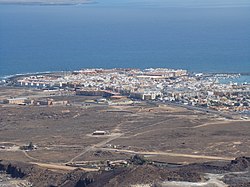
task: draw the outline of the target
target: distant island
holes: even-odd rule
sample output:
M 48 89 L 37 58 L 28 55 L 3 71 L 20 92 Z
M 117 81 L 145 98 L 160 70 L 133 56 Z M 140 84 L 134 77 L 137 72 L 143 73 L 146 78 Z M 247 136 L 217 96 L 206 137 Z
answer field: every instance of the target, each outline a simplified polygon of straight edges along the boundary
M 0 0 L 0 4 L 15 4 L 32 5 L 70 5 L 83 4 L 90 3 L 93 1 L 89 0 Z

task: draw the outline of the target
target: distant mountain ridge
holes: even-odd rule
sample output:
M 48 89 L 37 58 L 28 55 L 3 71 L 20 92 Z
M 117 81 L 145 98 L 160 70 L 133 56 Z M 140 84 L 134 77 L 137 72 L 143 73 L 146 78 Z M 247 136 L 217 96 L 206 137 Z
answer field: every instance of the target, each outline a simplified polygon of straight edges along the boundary
M 90 0 L 0 0 L 0 4 L 18 4 L 33 5 L 31 4 L 38 5 L 36 4 L 41 5 L 69 5 L 82 4 L 89 3 L 92 1 Z

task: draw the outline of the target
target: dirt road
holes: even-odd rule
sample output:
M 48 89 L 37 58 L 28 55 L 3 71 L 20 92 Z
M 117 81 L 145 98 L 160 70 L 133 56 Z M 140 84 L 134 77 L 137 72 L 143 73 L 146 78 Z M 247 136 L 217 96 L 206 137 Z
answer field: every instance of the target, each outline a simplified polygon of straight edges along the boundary
M 29 163 L 34 164 L 47 169 L 56 170 L 62 170 L 71 171 L 76 169 L 79 167 L 74 167 L 62 165 L 50 163 L 43 163 L 35 162 L 31 162 Z M 98 169 L 86 168 L 80 168 L 81 170 L 88 171 L 98 171 Z
M 99 149 L 110 151 L 120 152 L 125 153 L 135 154 L 148 155 L 159 155 L 166 156 L 179 157 L 194 158 L 201 159 L 218 160 L 232 160 L 235 158 L 229 157 L 223 157 L 215 156 L 199 155 L 188 154 L 176 153 L 163 152 L 159 151 L 153 151 L 145 152 L 139 151 L 125 150 L 119 149 L 105 148 L 101 148 Z

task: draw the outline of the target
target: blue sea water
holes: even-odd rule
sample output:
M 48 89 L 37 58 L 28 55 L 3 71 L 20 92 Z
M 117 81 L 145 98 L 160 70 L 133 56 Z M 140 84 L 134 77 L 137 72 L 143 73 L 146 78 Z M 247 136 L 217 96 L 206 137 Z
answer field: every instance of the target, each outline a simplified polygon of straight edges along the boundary
M 0 76 L 21 73 L 51 71 L 72 70 L 82 68 L 103 67 L 101 68 L 128 67 L 142 68 L 153 67 L 181 68 L 197 72 L 250 72 L 250 0 L 244 0 L 147 0 L 97 0 L 90 4 L 74 5 L 50 6 L 28 5 L 0 5 Z
M 234 78 L 230 78 L 220 79 L 219 82 L 225 84 L 235 83 L 244 84 L 250 84 L 250 76 L 241 75 L 241 76 Z

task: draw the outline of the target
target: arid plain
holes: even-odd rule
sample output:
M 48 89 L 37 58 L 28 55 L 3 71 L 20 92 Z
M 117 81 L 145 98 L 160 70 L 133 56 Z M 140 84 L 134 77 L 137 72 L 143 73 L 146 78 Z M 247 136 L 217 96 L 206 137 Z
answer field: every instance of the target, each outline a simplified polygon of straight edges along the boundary
M 150 158 L 164 161 L 179 162 L 190 162 L 199 160 L 230 159 L 239 156 L 250 154 L 250 143 L 249 121 L 236 119 L 232 120 L 226 119 L 218 115 L 200 111 L 190 110 L 180 107 L 142 102 L 138 103 L 133 106 L 112 106 L 92 104 L 81 104 L 85 101 L 94 98 L 77 96 L 73 97 L 69 96 L 65 98 L 70 101 L 71 106 L 13 106 L 1 105 L 1 122 L 0 141 L 1 145 L 11 144 L 19 146 L 27 144 L 31 142 L 39 147 L 37 150 L 24 153 L 18 150 L 1 151 L 1 158 L 17 159 L 25 161 L 48 162 L 60 164 L 75 161 L 99 159 L 106 154 L 97 155 L 96 158 L 94 153 L 99 150 L 111 152 L 114 157 L 122 157 L 136 153 L 142 153 Z M 93 136 L 92 133 L 97 130 L 109 131 L 109 135 L 99 136 Z M 26 94 L 27 90 L 23 93 L 21 89 L 17 89 L 19 95 Z M 13 93 L 12 88 L 9 92 Z
M 56 184 L 65 184 L 69 182 L 71 186 L 78 186 L 72 184 L 72 179 L 65 178 L 70 171 L 72 176 L 79 176 L 79 169 L 84 173 L 80 175 L 88 175 L 93 172 L 97 172 L 101 169 L 97 165 L 103 165 L 107 162 L 125 162 L 135 155 L 141 155 L 150 163 L 157 163 L 161 165 L 168 164 L 166 169 L 156 166 L 147 165 L 116 169 L 111 172 L 95 174 L 95 182 L 89 185 L 96 186 L 129 186 L 141 179 L 138 183 L 159 181 L 170 180 L 205 181 L 209 184 L 220 186 L 220 180 L 209 176 L 210 180 L 200 178 L 200 173 L 214 172 L 215 167 L 215 173 L 223 171 L 242 171 L 246 166 L 244 156 L 250 155 L 250 142 L 249 121 L 237 115 L 227 118 L 219 113 L 202 110 L 189 109 L 157 102 L 135 101 L 133 105 L 121 106 L 111 106 L 107 104 L 99 104 L 93 101 L 101 97 L 79 96 L 67 95 L 61 96 L 52 95 L 54 100 L 68 100 L 69 104 L 61 106 L 48 106 L 18 105 L 0 104 L 0 147 L 0 160 L 7 161 L 6 167 L 22 168 L 31 168 L 24 171 L 28 177 L 31 171 L 40 174 L 34 174 L 29 178 L 25 177 L 36 186 Z M 44 99 L 50 97 L 47 93 L 36 90 L 16 88 L 1 88 L 1 99 L 12 96 Z M 228 176 L 224 177 L 224 181 L 233 184 L 238 180 L 243 184 L 248 185 L 250 181 L 242 180 L 242 175 L 236 179 L 234 172 Z M 31 141 L 35 148 L 31 150 L 20 149 L 24 146 L 27 146 Z M 108 134 L 100 135 L 92 135 L 96 131 L 104 131 Z M 147 178 L 145 173 L 150 171 L 155 174 Z M 239 160 L 232 162 L 237 157 L 243 157 L 243 161 Z M 82 181 L 88 184 L 88 177 Z M 174 171 L 168 167 L 174 165 Z M 107 174 L 109 179 L 103 179 Z M 223 167 L 217 165 L 222 162 Z M 197 166 L 191 164 L 202 164 Z M 123 175 L 127 180 L 122 179 Z

